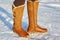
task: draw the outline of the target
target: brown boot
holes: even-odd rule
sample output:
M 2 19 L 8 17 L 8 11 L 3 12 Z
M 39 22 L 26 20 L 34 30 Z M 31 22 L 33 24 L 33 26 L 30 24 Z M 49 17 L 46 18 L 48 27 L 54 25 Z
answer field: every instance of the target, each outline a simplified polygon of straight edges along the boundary
M 38 32 L 43 33 L 47 32 L 47 29 L 46 28 L 42 28 L 37 25 L 37 18 L 38 10 L 38 6 L 39 2 L 37 1 L 28 1 L 27 3 L 28 11 L 29 23 L 28 32 Z
M 28 32 L 35 32 L 34 25 L 34 19 L 33 14 L 34 16 L 33 11 L 33 2 L 29 1 L 27 1 L 27 8 L 28 12 L 29 22 Z
M 22 24 L 22 19 L 24 7 L 24 5 L 18 6 L 19 7 L 15 7 L 14 3 L 12 6 L 12 7 L 14 19 L 13 31 L 19 35 L 19 36 L 23 37 L 27 37 L 29 35 L 24 29 L 23 31 Z

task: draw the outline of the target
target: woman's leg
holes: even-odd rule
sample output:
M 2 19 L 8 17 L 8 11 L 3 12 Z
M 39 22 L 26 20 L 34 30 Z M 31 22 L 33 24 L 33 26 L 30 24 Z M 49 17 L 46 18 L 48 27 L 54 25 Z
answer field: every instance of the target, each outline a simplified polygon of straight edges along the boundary
M 23 37 L 27 37 L 28 35 L 28 34 L 24 29 L 23 31 L 22 24 L 22 20 L 24 7 L 25 0 L 15 0 L 13 3 L 12 7 L 14 19 L 13 31 L 17 33 L 19 36 Z
M 37 21 L 38 8 L 39 3 L 38 0 L 31 0 L 27 1 L 28 12 L 29 22 L 28 32 L 36 32 L 34 31 L 42 33 L 47 32 L 47 29 L 46 28 L 42 28 L 38 26 Z

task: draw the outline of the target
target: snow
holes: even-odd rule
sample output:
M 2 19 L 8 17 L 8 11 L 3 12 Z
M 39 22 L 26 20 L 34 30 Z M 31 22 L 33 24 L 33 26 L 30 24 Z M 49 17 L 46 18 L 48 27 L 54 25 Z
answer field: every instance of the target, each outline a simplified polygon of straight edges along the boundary
M 7 3 L 4 3 L 4 1 L 2 2 L 2 1 L 0 1 L 2 3 L 0 4 L 0 40 L 60 40 L 60 31 L 59 30 L 60 30 L 60 3 L 55 3 L 54 2 L 52 3 L 51 2 L 49 3 L 48 2 L 46 3 L 46 2 L 42 2 L 39 4 L 39 9 L 38 9 L 39 11 L 38 11 L 38 25 L 42 26 L 42 27 L 44 27 L 48 29 L 48 33 L 45 34 L 41 34 L 41 33 L 31 33 L 30 36 L 28 38 L 19 37 L 18 35 L 12 31 L 12 27 L 13 27 L 13 15 L 12 15 L 13 13 L 12 12 L 11 6 L 12 4 L 10 4 L 11 2 L 9 4 L 7 4 L 8 2 Z M 22 22 L 24 22 L 22 23 L 24 30 L 26 30 L 27 31 L 27 28 L 28 28 L 28 15 L 27 15 L 27 7 L 25 3 L 24 15 L 23 15 L 23 21 Z M 12 1 L 12 0 L 11 0 Z M 5 2 L 6 2 L 6 1 Z

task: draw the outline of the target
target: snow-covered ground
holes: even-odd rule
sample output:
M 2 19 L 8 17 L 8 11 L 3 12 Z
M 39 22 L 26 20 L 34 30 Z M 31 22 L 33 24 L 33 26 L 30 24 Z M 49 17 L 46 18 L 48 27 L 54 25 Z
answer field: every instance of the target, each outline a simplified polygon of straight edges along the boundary
M 38 11 L 39 9 L 38 14 L 38 23 L 39 25 L 48 29 L 48 33 L 42 36 L 43 35 L 39 33 L 29 34 L 31 35 L 27 38 L 24 38 L 20 37 L 16 34 L 12 32 L 13 22 L 13 17 L 12 13 L 13 15 L 11 6 L 12 4 L 12 0 L 10 1 L 5 2 L 7 1 L 3 2 L 5 1 L 0 1 L 0 40 L 60 40 L 60 30 L 59 32 L 60 28 L 60 3 L 58 2 L 40 2 L 39 7 Z M 25 3 L 25 6 L 23 18 L 23 27 L 26 31 L 28 27 L 28 21 L 27 8 Z

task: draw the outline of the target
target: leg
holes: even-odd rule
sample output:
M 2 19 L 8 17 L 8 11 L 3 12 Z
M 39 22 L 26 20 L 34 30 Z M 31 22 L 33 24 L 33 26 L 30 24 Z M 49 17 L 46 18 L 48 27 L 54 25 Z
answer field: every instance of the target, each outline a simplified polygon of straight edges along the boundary
M 34 18 L 34 25 L 35 23 L 34 27 L 35 25 L 35 30 L 38 32 L 47 32 L 47 29 L 46 28 L 42 28 L 38 26 L 37 21 L 37 20 L 38 8 L 39 2 L 37 1 L 38 2 L 34 2 L 34 14 L 33 12 L 34 16 L 33 14 Z
M 24 2 L 26 2 L 24 1 L 23 3 L 21 0 L 20 1 L 17 0 L 17 1 L 14 1 L 13 5 L 12 4 L 13 16 L 14 16 L 14 25 L 13 25 L 13 31 L 16 32 L 19 36 L 26 37 L 28 36 L 28 33 L 25 30 L 23 30 L 23 28 L 22 28 L 22 17 L 23 17 L 23 10 L 24 10 Z M 22 2 L 22 3 L 19 3 L 19 2 Z M 16 2 L 17 2 L 17 3 Z M 15 3 L 16 3 L 16 4 Z M 19 4 L 19 5 L 18 5 Z
M 34 16 L 33 11 L 33 2 L 29 1 L 27 1 L 27 7 L 28 11 L 29 23 L 28 32 L 35 32 L 34 29 L 34 19 L 33 14 Z
M 28 32 L 35 32 L 36 31 L 37 32 L 44 33 L 42 32 L 47 32 L 47 29 L 39 27 L 37 24 L 37 20 L 38 8 L 38 4 L 39 4 L 38 0 L 33 1 L 31 0 L 27 2 L 28 10 L 29 22 Z M 34 31 L 32 31 L 32 30 L 33 30 Z

